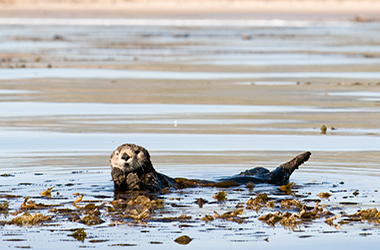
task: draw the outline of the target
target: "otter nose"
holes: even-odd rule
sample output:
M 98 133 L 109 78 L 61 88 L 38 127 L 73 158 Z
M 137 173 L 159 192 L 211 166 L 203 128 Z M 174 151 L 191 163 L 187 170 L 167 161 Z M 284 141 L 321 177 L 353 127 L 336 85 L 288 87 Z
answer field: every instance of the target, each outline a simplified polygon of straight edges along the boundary
M 121 158 L 122 159 L 126 161 L 131 157 L 127 154 L 125 153 L 124 153 Z

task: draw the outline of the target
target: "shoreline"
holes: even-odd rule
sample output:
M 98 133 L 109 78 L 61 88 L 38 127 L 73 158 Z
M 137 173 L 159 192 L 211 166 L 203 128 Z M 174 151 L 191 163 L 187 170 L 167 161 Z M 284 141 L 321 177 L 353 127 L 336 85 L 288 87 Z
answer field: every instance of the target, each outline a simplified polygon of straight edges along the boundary
M 326 1 L 316 0 L 301 1 L 289 0 L 284 0 L 262 1 L 258 0 L 216 1 L 208 0 L 204 1 L 196 0 L 186 1 L 164 0 L 151 1 L 145 0 L 126 1 L 116 0 L 111 2 L 103 0 L 93 1 L 77 1 L 65 0 L 61 1 L 27 0 L 0 1 L 0 18 L 22 17 L 27 18 L 125 18 L 133 19 L 135 18 L 168 19 L 274 19 L 297 20 L 345 20 L 352 19 L 356 17 L 363 17 L 363 22 L 366 19 L 376 18 L 380 13 L 380 0 L 375 0 L 357 1 L 353 0 L 341 1 L 330 0 Z

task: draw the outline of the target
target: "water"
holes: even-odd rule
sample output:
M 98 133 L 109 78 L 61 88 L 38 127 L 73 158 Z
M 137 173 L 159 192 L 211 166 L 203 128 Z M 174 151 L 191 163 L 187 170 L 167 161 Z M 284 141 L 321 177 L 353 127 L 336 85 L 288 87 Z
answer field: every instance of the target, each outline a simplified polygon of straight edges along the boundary
M 303 151 L 312 150 L 311 159 L 292 174 L 291 181 L 297 184 L 290 193 L 283 192 L 276 186 L 265 184 L 256 185 L 253 191 L 243 186 L 236 188 L 191 188 L 160 195 L 166 206 L 153 212 L 150 219 L 139 221 L 119 217 L 101 207 L 99 217 L 105 222 L 91 226 L 72 221 L 48 208 L 31 210 L 53 218 L 42 224 L 24 227 L 3 223 L 1 237 L 2 245 L 12 248 L 55 249 L 80 248 L 116 248 L 120 247 L 178 249 L 174 239 L 183 235 L 191 237 L 190 248 L 212 247 L 222 249 L 257 247 L 273 249 L 295 247 L 313 249 L 328 248 L 332 246 L 353 249 L 376 246 L 379 236 L 378 222 L 359 221 L 343 222 L 359 210 L 379 207 L 378 179 L 380 175 L 380 158 L 378 88 L 379 77 L 378 44 L 373 34 L 379 30 L 379 23 L 313 22 L 267 20 L 223 22 L 219 21 L 121 20 L 31 19 L 1 19 L 0 50 L 4 55 L 0 63 L 0 202 L 9 201 L 9 211 L 0 214 L 0 221 L 11 221 L 27 196 L 34 202 L 74 210 L 82 220 L 85 216 L 84 210 L 75 208 L 76 192 L 85 195 L 80 205 L 109 203 L 120 197 L 114 193 L 110 175 L 109 156 L 116 147 L 127 142 L 142 145 L 149 149 L 155 169 L 170 176 L 213 180 L 235 174 L 255 166 L 263 166 L 272 169 Z M 325 217 L 304 221 L 294 230 L 277 224 L 274 228 L 257 219 L 262 215 L 280 210 L 279 200 L 294 198 L 313 208 L 318 199 L 324 210 L 344 216 L 328 226 Z M 257 212 L 246 208 L 247 200 L 265 192 L 275 203 L 275 209 L 264 206 Z M 244 209 L 240 222 L 218 219 L 208 222 L 200 220 L 206 215 L 235 211 L 238 206 Z M 84 228 L 87 236 L 82 242 L 71 236 L 78 228 Z M 227 191 L 228 201 L 218 202 L 212 197 L 220 191 Z M 44 197 L 39 193 L 54 185 L 52 197 Z M 195 202 L 199 197 L 209 201 L 201 209 Z M 331 198 L 323 199 L 317 195 L 323 192 L 331 193 Z M 327 125 L 327 134 L 321 134 L 321 125 Z M 242 39 L 243 34 L 251 34 L 252 40 Z M 187 219 L 175 218 L 183 215 L 192 216 Z M 310 84 L 295 84 L 306 80 Z
M 379 107 L 357 108 L 330 108 L 307 106 L 289 106 L 267 105 L 204 105 L 174 104 L 117 104 L 95 103 L 79 103 L 35 102 L 1 102 L 0 105 L 3 111 L 0 116 L 5 117 L 22 117 L 45 116 L 80 116 L 84 115 L 89 116 L 107 116 L 104 119 L 117 115 L 133 116 L 156 115 L 173 115 L 182 116 L 186 115 L 231 114 L 235 113 L 244 114 L 271 113 L 354 113 L 359 112 L 374 113 L 379 111 Z
M 265 79 L 271 78 L 280 79 L 284 78 L 303 79 L 321 78 L 334 79 L 380 79 L 380 72 L 305 72 L 285 73 L 281 72 L 261 73 L 239 73 L 191 72 L 180 72 L 148 71 L 115 70 L 97 69 L 65 69 L 0 69 L 1 79 L 7 80 L 22 79 L 58 78 L 62 78 L 89 79 L 93 78 L 118 79 L 149 79 L 182 80 L 194 80 L 233 79 L 242 79 L 246 78 Z
M 324 26 L 334 26 L 338 24 L 339 26 L 353 26 L 356 24 L 348 22 L 322 21 L 319 22 L 315 21 L 287 20 L 244 20 L 202 19 L 166 19 L 113 19 L 75 18 L 69 19 L 61 18 L 57 19 L 37 18 L 32 19 L 26 18 L 0 18 L 0 24 L 5 25 L 38 25 L 42 26 L 51 25 L 60 25 L 67 26 L 71 25 L 76 26 L 140 26 L 147 26 L 192 27 L 196 27 L 198 26 L 203 27 L 207 26 L 216 27 L 232 26 L 243 27 L 247 26 L 250 27 L 262 26 L 267 27 L 307 27 L 312 26 L 314 27 L 319 25 Z

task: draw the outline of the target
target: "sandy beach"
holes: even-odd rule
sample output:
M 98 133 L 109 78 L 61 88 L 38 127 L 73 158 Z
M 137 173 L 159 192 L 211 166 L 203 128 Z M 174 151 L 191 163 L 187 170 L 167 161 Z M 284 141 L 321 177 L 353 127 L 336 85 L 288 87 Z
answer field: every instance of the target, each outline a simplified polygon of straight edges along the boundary
M 126 1 L 118 0 L 108 1 L 104 0 L 90 1 L 78 1 L 32 0 L 4 0 L 0 2 L 0 17 L 35 17 L 74 18 L 88 18 L 92 17 L 103 18 L 173 18 L 192 19 L 196 18 L 207 19 L 227 18 L 228 19 L 246 19 L 250 18 L 259 19 L 271 18 L 286 19 L 328 19 L 337 20 L 352 19 L 358 16 L 362 17 L 361 21 L 373 18 L 378 18 L 380 11 L 380 1 L 376 0 L 367 0 L 363 1 L 351 0 L 331 0 L 327 1 L 321 0 L 281 0 L 267 1 L 257 0 L 217 1 L 209 0 L 205 1 L 195 0 L 188 1 L 170 0 L 160 0 L 156 1 L 142 0 Z

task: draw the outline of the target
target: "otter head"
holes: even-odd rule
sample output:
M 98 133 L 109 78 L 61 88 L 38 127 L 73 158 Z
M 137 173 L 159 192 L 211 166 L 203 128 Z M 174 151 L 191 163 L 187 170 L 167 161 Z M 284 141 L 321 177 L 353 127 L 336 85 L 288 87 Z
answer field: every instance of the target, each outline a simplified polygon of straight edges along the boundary
M 154 171 L 152 164 L 150 160 L 150 156 L 148 152 L 144 147 L 138 146 L 134 144 L 123 144 L 116 149 L 112 154 L 110 158 L 111 167 L 116 168 L 122 170 L 126 174 L 133 172 L 141 172 L 145 173 Z

